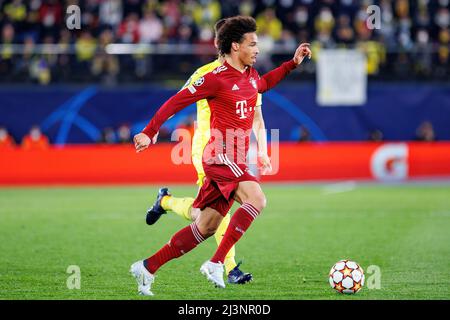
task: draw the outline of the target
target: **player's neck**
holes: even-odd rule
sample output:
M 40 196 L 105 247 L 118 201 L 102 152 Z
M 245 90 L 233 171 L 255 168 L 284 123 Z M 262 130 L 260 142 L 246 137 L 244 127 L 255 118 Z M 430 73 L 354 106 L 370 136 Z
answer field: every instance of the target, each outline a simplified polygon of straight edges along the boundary
M 242 73 L 244 73 L 247 68 L 247 66 L 242 63 L 237 57 L 234 57 L 226 55 L 225 57 L 225 61 L 231 66 L 237 70 Z

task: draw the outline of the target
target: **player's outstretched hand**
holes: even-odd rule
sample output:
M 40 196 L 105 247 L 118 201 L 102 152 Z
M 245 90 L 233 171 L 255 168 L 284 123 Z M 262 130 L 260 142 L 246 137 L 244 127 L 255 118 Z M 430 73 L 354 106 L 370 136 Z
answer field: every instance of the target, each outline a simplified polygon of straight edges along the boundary
M 272 170 L 272 168 L 269 156 L 267 154 L 263 154 L 263 155 L 258 154 L 257 159 L 258 164 L 257 165 L 260 171 L 261 175 L 265 175 L 269 174 Z
M 159 132 L 152 138 L 154 139 L 150 139 L 146 134 L 142 133 L 140 133 L 134 136 L 134 139 L 133 139 L 135 147 L 137 153 L 142 151 L 148 148 L 148 146 L 152 143 L 156 143 L 157 137 Z
M 307 58 L 311 59 L 312 54 L 309 43 L 303 43 L 299 45 L 299 46 L 296 50 L 293 58 L 294 62 L 298 65 L 302 62 L 305 57 L 309 57 Z

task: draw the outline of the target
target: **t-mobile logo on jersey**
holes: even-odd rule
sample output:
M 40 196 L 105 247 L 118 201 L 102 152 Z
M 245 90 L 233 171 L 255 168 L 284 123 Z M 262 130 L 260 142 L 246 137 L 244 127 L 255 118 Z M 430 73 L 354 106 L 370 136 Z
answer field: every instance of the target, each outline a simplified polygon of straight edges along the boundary
M 242 101 L 237 101 L 236 104 L 236 114 L 240 115 L 240 118 L 238 119 L 243 119 L 247 118 L 246 115 L 246 114 L 248 111 L 252 111 L 253 107 L 247 108 L 247 101 L 245 100 Z

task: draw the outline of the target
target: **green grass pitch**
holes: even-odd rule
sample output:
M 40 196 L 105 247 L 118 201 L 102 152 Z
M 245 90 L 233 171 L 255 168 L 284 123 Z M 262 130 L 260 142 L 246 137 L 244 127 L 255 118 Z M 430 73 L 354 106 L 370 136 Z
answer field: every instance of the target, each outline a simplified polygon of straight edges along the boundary
M 171 235 L 188 223 L 170 212 L 152 227 L 145 225 L 145 212 L 154 200 L 157 186 L 121 187 L 26 188 L 0 188 L 0 299 L 450 299 L 450 185 L 359 185 L 345 192 L 331 192 L 322 185 L 262 185 L 268 199 L 268 206 L 237 245 L 237 259 L 244 259 L 242 269 L 253 273 L 255 281 L 245 286 L 230 285 L 224 290 L 215 289 L 199 272 L 200 265 L 212 255 L 216 247 L 215 241 L 212 237 L 188 254 L 170 262 L 159 270 L 153 289 L 154 297 L 138 297 L 135 281 L 128 272 L 131 263 L 152 254 L 170 239 Z M 355 260 L 366 270 L 366 283 L 371 276 L 367 271 L 369 265 L 379 266 L 381 273 L 381 289 L 369 289 L 367 285 L 356 295 L 348 296 L 333 292 L 328 283 L 328 273 L 333 263 L 345 258 Z M 78 265 L 81 272 L 81 289 L 68 290 L 66 283 L 70 274 L 66 272 L 69 265 Z M 176 187 L 171 190 L 176 196 L 194 196 L 196 191 L 195 187 Z

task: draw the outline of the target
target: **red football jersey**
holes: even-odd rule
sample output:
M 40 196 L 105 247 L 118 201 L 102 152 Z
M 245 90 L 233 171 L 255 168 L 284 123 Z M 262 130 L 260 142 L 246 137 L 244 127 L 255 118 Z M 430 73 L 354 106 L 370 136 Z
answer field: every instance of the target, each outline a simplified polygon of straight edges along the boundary
M 211 72 L 200 78 L 191 85 L 180 91 L 169 99 L 158 111 L 143 131 L 151 138 L 156 134 L 163 122 L 180 110 L 197 101 L 206 98 L 211 110 L 210 126 L 211 130 L 211 137 L 204 151 L 204 161 L 213 161 L 218 153 L 226 154 L 232 162 L 245 163 L 247 154 L 258 92 L 262 93 L 273 87 L 291 71 L 296 67 L 295 61 L 291 60 L 261 77 L 253 67 L 247 67 L 244 72 L 239 71 L 226 62 Z

